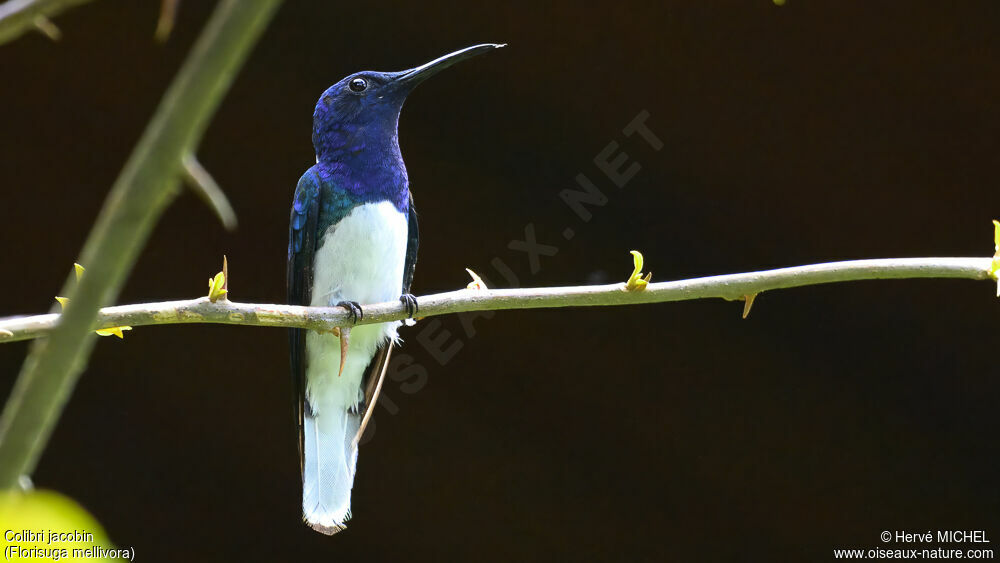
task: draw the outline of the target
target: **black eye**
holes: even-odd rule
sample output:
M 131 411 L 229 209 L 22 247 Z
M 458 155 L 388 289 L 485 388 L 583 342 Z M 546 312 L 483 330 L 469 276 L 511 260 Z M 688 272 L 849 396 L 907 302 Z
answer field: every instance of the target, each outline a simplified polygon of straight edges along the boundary
M 350 89 L 355 92 L 362 92 L 369 86 L 366 80 L 362 78 L 356 78 L 351 80 L 349 84 Z

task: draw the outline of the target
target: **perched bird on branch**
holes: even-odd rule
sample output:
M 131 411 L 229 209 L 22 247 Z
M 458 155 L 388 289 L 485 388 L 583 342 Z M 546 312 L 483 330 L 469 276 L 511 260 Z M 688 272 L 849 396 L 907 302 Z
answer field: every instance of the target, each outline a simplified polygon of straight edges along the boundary
M 355 320 L 364 316 L 360 304 L 402 300 L 412 316 L 416 311 L 416 300 L 409 292 L 413 277 L 418 243 L 417 221 L 398 141 L 398 119 L 406 97 L 418 83 L 455 63 L 503 46 L 485 43 L 457 51 L 410 70 L 398 72 L 360 72 L 346 77 L 326 90 L 314 109 L 313 140 L 317 162 L 298 181 L 291 212 L 287 273 L 289 304 L 316 306 L 343 306 Z M 348 327 L 326 334 L 291 329 L 291 368 L 296 391 L 300 460 L 303 489 L 303 518 L 311 528 L 329 535 L 342 530 L 350 516 L 351 496 L 362 424 L 366 411 L 374 407 L 374 396 L 397 335 L 399 321 Z

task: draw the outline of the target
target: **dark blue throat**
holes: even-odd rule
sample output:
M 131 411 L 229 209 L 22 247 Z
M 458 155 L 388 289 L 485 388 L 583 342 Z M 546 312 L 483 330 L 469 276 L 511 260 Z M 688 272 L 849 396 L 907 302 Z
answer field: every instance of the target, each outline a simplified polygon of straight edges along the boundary
M 345 193 L 357 204 L 391 201 L 401 213 L 407 213 L 409 196 L 407 172 L 399 149 L 395 119 L 390 124 L 350 124 L 334 123 L 323 129 L 314 129 L 314 141 L 318 162 L 316 168 L 321 180 Z

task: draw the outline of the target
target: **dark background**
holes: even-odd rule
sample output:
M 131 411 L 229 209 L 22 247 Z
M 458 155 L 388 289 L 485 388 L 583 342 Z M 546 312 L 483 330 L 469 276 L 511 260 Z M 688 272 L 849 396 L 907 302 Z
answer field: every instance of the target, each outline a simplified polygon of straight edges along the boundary
M 990 282 L 914 280 L 830 285 L 763 294 L 748 320 L 740 320 L 741 303 L 709 301 L 615 308 L 514 311 L 476 320 L 474 338 L 455 316 L 405 330 L 404 355 L 420 366 L 385 385 L 396 414 L 379 409 L 375 436 L 360 453 L 350 528 L 330 539 L 300 524 L 299 485 L 284 330 L 198 325 L 137 328 L 122 340 L 102 338 L 35 474 L 35 484 L 74 496 L 103 522 L 113 539 L 147 561 L 337 560 L 490 561 L 534 560 L 827 561 L 835 548 L 909 547 L 878 541 L 881 530 L 983 529 L 994 543 L 1000 535 L 996 401 L 1000 303 Z M 287 2 L 252 54 L 208 131 L 198 155 L 227 191 L 240 217 L 239 231 L 227 234 L 197 197 L 184 192 L 163 216 L 122 294 L 121 304 L 199 296 L 227 253 L 234 300 L 283 301 L 288 209 L 297 178 L 314 161 L 310 138 L 313 103 L 327 86 L 357 69 L 400 70 L 476 42 L 509 42 L 509 47 L 455 67 L 418 88 L 402 113 L 401 141 L 423 227 L 415 294 L 465 287 L 467 266 L 505 286 L 490 260 L 503 259 L 524 287 L 610 282 L 628 277 L 633 247 L 643 251 L 656 281 L 842 259 L 917 256 L 990 256 L 993 218 L 998 217 L 1000 4 L 993 2 L 757 2 L 511 4 Z M 210 11 L 211 3 L 182 2 L 174 34 L 164 46 L 153 41 L 159 3 L 99 0 L 56 18 L 65 35 L 57 44 L 35 33 L 0 48 L 2 78 L 0 316 L 47 311 L 106 194 Z M 609 196 L 588 224 L 577 219 L 557 197 L 583 172 Z M 643 168 L 623 190 L 613 187 L 592 162 L 612 140 Z M 529 225 L 559 251 L 532 272 L 525 254 L 507 248 Z M 620 130 L 643 109 L 664 148 L 658 152 Z M 27 345 L 0 346 L 4 396 L 16 376 Z M 444 362 L 417 335 L 442 338 L 454 354 Z

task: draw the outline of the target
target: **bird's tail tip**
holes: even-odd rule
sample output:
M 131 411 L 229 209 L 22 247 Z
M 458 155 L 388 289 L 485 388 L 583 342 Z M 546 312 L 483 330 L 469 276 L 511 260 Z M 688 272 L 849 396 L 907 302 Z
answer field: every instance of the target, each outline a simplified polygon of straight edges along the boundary
M 342 523 L 335 523 L 329 525 L 317 522 L 311 522 L 305 518 L 303 519 L 305 524 L 315 531 L 326 535 L 331 536 L 346 529 L 346 524 Z
M 320 416 L 305 416 L 303 420 L 303 482 L 302 512 L 304 523 L 321 534 L 332 535 L 344 529 L 351 516 L 350 504 L 358 449 L 351 443 L 359 428 L 360 415 L 343 408 L 328 410 Z

